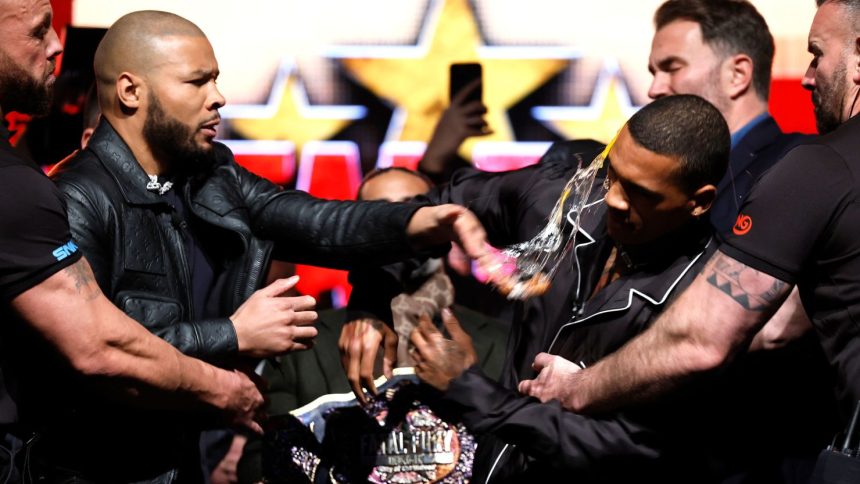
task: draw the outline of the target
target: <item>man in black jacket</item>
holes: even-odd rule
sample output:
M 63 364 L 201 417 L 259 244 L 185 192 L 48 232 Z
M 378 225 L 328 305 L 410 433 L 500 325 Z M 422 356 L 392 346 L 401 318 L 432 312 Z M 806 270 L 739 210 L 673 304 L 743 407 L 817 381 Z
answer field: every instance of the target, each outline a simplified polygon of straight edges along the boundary
M 67 201 L 73 238 L 91 261 L 99 286 L 125 312 L 187 354 L 232 367 L 254 365 L 253 360 L 307 347 L 317 330 L 308 325 L 315 320 L 312 297 L 279 297 L 296 279 L 281 280 L 259 291 L 271 258 L 346 268 L 362 263 L 384 263 L 457 238 L 474 257 L 483 252 L 483 231 L 470 212 L 456 206 L 426 207 L 415 204 L 361 203 L 322 201 L 300 192 L 285 191 L 237 166 L 228 148 L 213 141 L 220 118 L 217 110 L 226 102 L 215 85 L 219 70 L 210 44 L 198 27 L 180 17 L 162 12 L 134 12 L 115 22 L 98 47 L 94 60 L 102 119 L 85 150 L 63 163 L 53 175 Z M 147 480 L 167 482 L 199 479 L 198 432 L 204 423 L 193 417 L 174 413 L 142 412 L 136 414 L 104 403 L 81 407 L 62 431 L 45 437 L 47 458 L 79 477 L 114 482 Z
M 706 214 L 716 194 L 715 186 L 723 174 L 728 160 L 729 132 L 723 119 L 714 107 L 696 96 L 677 96 L 656 101 L 632 116 L 609 155 L 609 167 L 590 194 L 570 262 L 578 271 L 560 271 L 557 277 L 573 277 L 557 286 L 567 294 L 558 294 L 555 280 L 548 293 L 525 303 L 523 310 L 558 313 L 554 327 L 537 328 L 546 337 L 530 336 L 541 341 L 546 350 L 586 367 L 612 352 L 643 330 L 694 278 L 716 246 Z M 563 478 L 585 482 L 707 482 L 707 466 L 700 448 L 686 439 L 696 409 L 687 401 L 593 420 L 564 410 L 556 403 L 544 404 L 516 392 L 509 383 L 503 386 L 484 376 L 478 368 L 467 368 L 468 358 L 454 356 L 470 353 L 469 343 L 449 329 L 455 339 L 446 341 L 433 327 L 425 324 L 410 338 L 415 345 L 416 372 L 420 378 L 443 392 L 440 404 L 461 415 L 469 430 L 482 437 L 474 475 L 478 481 L 507 482 L 556 482 Z M 449 189 L 467 191 L 456 195 L 477 201 L 476 213 L 483 218 L 491 236 L 505 233 L 505 229 L 532 220 L 543 223 L 544 217 L 531 212 L 548 191 L 557 195 L 575 169 L 573 164 L 544 163 L 528 169 L 501 175 L 487 175 L 486 189 L 456 176 Z M 504 210 L 484 211 L 483 198 L 505 201 Z M 519 328 L 512 338 L 517 339 L 536 328 Z
M 20 482 L 27 479 L 45 481 L 42 469 L 32 454 L 40 448 L 39 432 L 67 415 L 55 405 L 58 394 L 67 402 L 83 395 L 118 396 L 127 404 L 162 405 L 201 411 L 219 409 L 236 423 L 260 430 L 252 418 L 264 399 L 251 380 L 240 372 L 223 370 L 185 356 L 135 323 L 108 301 L 93 279 L 91 268 L 72 240 L 61 194 L 35 163 L 21 155 L 10 143 L 11 134 L 0 121 L 0 473 L 6 482 Z M 52 24 L 52 9 L 48 0 L 1 0 L 0 5 L 0 120 L 12 111 L 37 116 L 44 114 L 50 105 L 57 57 L 63 50 Z

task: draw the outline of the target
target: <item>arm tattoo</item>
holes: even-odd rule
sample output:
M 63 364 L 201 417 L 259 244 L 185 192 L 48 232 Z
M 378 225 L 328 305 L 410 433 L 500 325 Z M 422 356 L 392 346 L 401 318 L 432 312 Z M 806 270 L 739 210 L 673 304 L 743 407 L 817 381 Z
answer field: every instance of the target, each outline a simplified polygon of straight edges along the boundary
M 74 280 L 77 293 L 81 295 L 87 300 L 93 300 L 99 295 L 99 289 L 95 282 L 95 278 L 93 273 L 89 266 L 84 259 L 82 259 L 63 270 Z
M 789 284 L 767 275 L 763 281 L 760 272 L 745 265 L 719 252 L 704 270 L 707 282 L 729 296 L 747 310 L 759 312 L 765 311 L 781 298 Z

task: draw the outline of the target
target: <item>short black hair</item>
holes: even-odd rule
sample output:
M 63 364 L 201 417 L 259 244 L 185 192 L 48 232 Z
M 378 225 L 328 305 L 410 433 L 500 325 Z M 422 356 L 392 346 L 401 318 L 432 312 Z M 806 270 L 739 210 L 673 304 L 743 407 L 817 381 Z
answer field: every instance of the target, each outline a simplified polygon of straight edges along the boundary
M 365 175 L 360 184 L 357 191 L 356 196 L 357 200 L 362 200 L 361 195 L 363 189 L 367 182 L 377 177 L 390 172 L 399 172 L 415 176 L 425 182 L 428 186 L 428 188 L 432 188 L 434 184 L 428 176 L 418 171 L 410 170 L 410 169 L 398 166 L 393 166 L 391 167 L 379 168 L 371 170 Z
M 750 57 L 753 63 L 753 87 L 760 98 L 766 101 L 769 96 L 771 73 L 775 49 L 774 40 L 764 19 L 752 4 L 746 0 L 668 0 L 659 7 L 654 16 L 655 29 L 659 30 L 668 24 L 678 20 L 687 20 L 697 23 L 701 29 L 703 41 L 717 52 L 726 55 L 744 54 Z
M 680 164 L 676 172 L 678 182 L 685 191 L 691 193 L 708 184 L 717 185 L 724 175 L 728 165 L 731 142 L 730 134 L 726 121 L 717 108 L 703 98 L 693 95 L 677 95 L 660 98 L 645 106 L 631 117 L 627 124 L 628 131 L 635 142 L 647 150 L 662 155 L 677 158 Z

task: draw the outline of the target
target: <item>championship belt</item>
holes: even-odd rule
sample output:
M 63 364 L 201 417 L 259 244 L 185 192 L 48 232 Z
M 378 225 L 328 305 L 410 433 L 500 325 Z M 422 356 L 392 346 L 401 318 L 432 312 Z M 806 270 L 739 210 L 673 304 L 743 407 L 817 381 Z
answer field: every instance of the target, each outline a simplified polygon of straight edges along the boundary
M 359 483 L 388 483 L 409 484 L 432 483 L 460 483 L 469 481 L 476 447 L 475 440 L 462 424 L 441 418 L 422 401 L 428 388 L 419 384 L 412 368 L 397 368 L 392 379 L 378 381 L 379 394 L 363 407 L 351 393 L 324 396 L 286 415 L 271 418 L 267 426 L 262 455 L 264 482 Z

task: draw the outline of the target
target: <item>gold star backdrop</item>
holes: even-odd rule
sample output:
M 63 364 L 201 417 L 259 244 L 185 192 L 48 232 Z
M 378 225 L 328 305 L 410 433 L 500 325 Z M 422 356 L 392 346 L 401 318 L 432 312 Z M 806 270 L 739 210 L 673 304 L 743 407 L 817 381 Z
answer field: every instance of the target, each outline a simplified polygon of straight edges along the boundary
M 565 139 L 582 139 L 589 138 L 606 143 L 610 141 L 637 109 L 631 102 L 627 88 L 619 79 L 617 70 L 610 68 L 598 77 L 590 105 L 582 106 L 537 107 L 533 109 L 533 116 L 542 122 Z
M 244 138 L 260 140 L 288 140 L 294 143 L 298 154 L 308 141 L 328 140 L 355 119 L 363 117 L 365 110 L 359 106 L 315 106 L 309 105 L 306 93 L 291 63 L 285 63 L 274 82 L 271 97 L 266 105 L 251 105 L 225 106 L 222 110 L 223 117 L 228 118 L 231 128 Z
M 481 141 L 510 141 L 514 139 L 506 111 L 567 66 L 574 55 L 572 50 L 547 48 L 521 48 L 517 49 L 484 46 L 475 17 L 467 0 L 440 0 L 433 8 L 437 9 L 425 25 L 417 46 L 394 48 L 388 46 L 372 47 L 365 46 L 337 49 L 333 57 L 338 57 L 351 75 L 378 96 L 389 101 L 396 108 L 387 140 L 428 141 L 436 123 L 448 103 L 449 64 L 461 62 L 479 62 L 483 65 L 484 101 L 488 109 L 486 119 L 494 134 L 467 140 L 461 148 L 461 154 L 468 158 L 473 143 Z M 539 57 L 543 52 L 548 57 Z M 372 56 L 374 49 L 379 52 Z

